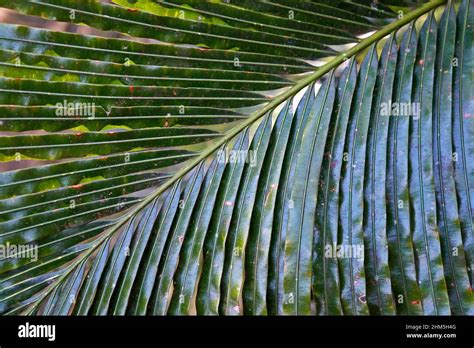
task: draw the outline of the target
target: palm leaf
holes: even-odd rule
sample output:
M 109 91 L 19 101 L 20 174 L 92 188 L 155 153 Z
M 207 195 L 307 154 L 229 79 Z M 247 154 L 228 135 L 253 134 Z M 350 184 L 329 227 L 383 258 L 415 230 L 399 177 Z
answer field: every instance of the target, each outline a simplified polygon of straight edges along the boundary
M 0 165 L 8 169 L 0 174 L 0 242 L 4 245 L 28 245 L 37 247 L 38 261 L 10 254 L 0 258 L 0 314 L 140 314 L 225 314 L 474 314 L 472 287 L 472 200 L 469 195 L 474 174 L 469 168 L 470 80 L 462 78 L 469 67 L 468 46 L 472 18 L 469 0 L 462 1 L 455 14 L 454 5 L 441 0 L 419 4 L 406 1 L 276 1 L 206 2 L 190 0 L 122 0 L 110 1 L 34 0 L 15 3 L 0 0 L 0 6 L 42 19 L 33 27 L 0 23 Z M 380 112 L 383 103 L 412 103 L 420 103 L 420 118 L 388 117 Z M 327 248 L 337 245 L 362 247 L 363 257 L 328 257 Z M 41 28 L 57 21 L 69 23 L 78 33 L 54 31 Z M 437 24 L 437 7 L 445 13 Z M 68 104 L 87 106 L 86 113 Z M 460 64 L 452 68 L 454 53 Z M 460 161 L 450 161 L 455 150 Z

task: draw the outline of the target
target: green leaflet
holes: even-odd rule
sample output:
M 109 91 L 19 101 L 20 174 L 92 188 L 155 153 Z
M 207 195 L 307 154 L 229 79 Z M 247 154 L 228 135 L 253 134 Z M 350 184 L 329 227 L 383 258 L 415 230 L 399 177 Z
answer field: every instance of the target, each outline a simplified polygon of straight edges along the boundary
M 138 146 L 152 148 L 176 147 L 209 140 L 214 138 L 220 134 L 209 130 L 195 128 L 191 129 L 177 128 L 150 128 L 127 131 L 118 131 L 114 130 L 98 132 L 55 133 L 36 135 L 4 136 L 0 139 L 0 152 L 6 155 L 14 155 L 18 153 L 40 159 L 52 160 L 77 157 L 85 157 L 89 155 L 104 155 L 131 151 Z
M 84 260 L 66 279 L 61 287 L 56 288 L 53 293 L 49 297 L 43 308 L 39 310 L 36 314 L 53 315 L 68 315 L 73 307 L 81 285 L 82 279 L 85 273 L 86 263 Z
M 67 228 L 83 223 L 87 223 L 108 215 L 118 212 L 140 201 L 142 199 L 131 197 L 113 197 L 115 198 L 100 200 L 82 204 L 70 205 L 52 210 L 29 215 L 22 218 L 9 220 L 0 224 L 0 228 L 4 231 L 9 231 L 0 234 L 0 241 L 4 243 L 8 242 L 13 244 L 17 244 L 34 242 L 38 239 L 46 237 Z
M 161 168 L 176 164 L 188 159 L 193 153 L 179 150 L 148 150 L 146 151 L 132 151 L 128 153 L 105 156 L 96 156 L 75 161 L 71 161 L 11 171 L 0 174 L 0 195 L 1 200 L 2 213 L 7 213 L 9 208 L 18 207 L 17 201 L 22 200 L 21 196 L 36 193 L 53 194 L 53 192 L 43 192 L 44 181 L 59 182 L 51 186 L 61 186 L 80 192 L 91 185 L 81 184 L 87 178 L 100 176 L 107 179 L 129 174 L 134 171 L 143 171 L 155 168 Z M 2 200 L 5 198 L 12 198 L 12 200 Z
M 233 49 L 237 47 L 240 51 L 248 52 L 265 53 L 271 50 L 274 55 L 286 57 L 297 56 L 310 59 L 330 55 L 331 50 L 318 43 L 268 34 L 256 31 L 242 30 L 225 26 L 219 26 L 162 16 L 156 16 L 145 12 L 133 13 L 122 7 L 100 2 L 90 1 L 84 1 L 79 5 L 74 1 L 66 0 L 44 1 L 38 0 L 15 5 L 15 9 L 25 14 L 38 15 L 38 14 L 61 21 L 77 23 L 85 23 L 101 30 L 109 30 L 120 27 L 120 31 L 136 37 L 145 37 L 165 42 L 177 44 L 200 44 L 213 49 Z M 11 7 L 10 3 L 0 0 L 0 6 Z M 70 14 L 72 10 L 75 14 L 73 19 Z
M 284 156 L 288 142 L 294 117 L 292 101 L 289 101 L 282 109 L 276 119 L 269 142 L 258 184 L 256 197 L 250 225 L 249 237 L 246 250 L 246 259 L 245 263 L 246 275 L 243 291 L 244 314 L 255 315 L 264 315 L 268 313 L 267 304 L 267 288 L 269 269 L 269 256 L 274 218 L 273 212 L 277 203 L 278 183 L 281 175 Z
M 319 177 L 329 121 L 332 111 L 335 95 L 333 74 L 331 72 L 320 88 L 313 104 L 309 106 L 310 110 L 301 139 L 301 150 L 295 159 L 296 165 L 293 185 L 289 194 L 289 200 L 284 203 L 289 205 L 287 232 L 284 244 L 283 269 L 283 314 L 309 314 L 311 299 L 312 251 L 314 228 L 314 219 Z
M 219 314 L 220 293 L 220 286 L 223 273 L 224 263 L 225 247 L 232 215 L 234 210 L 239 185 L 245 165 L 245 161 L 235 161 L 227 163 L 216 199 L 215 207 L 204 243 L 203 254 L 203 268 L 199 283 L 196 302 L 197 313 L 200 315 L 215 315 Z M 248 130 L 245 130 L 238 138 L 233 148 L 236 151 L 244 151 L 249 145 Z
M 90 131 L 100 131 L 113 124 L 134 129 L 154 127 L 160 127 L 167 128 L 175 126 L 201 126 L 218 124 L 236 121 L 243 119 L 245 115 L 225 109 L 183 106 L 161 106 L 111 107 L 109 112 L 99 105 L 91 108 L 94 112 L 92 116 L 76 114 L 74 106 L 70 110 L 67 103 L 65 109 L 59 109 L 55 106 L 0 106 L 0 130 L 5 131 L 23 131 L 40 129 L 50 132 L 69 130 L 83 125 Z M 63 116 L 57 114 L 59 110 L 67 110 Z M 60 104 L 64 107 L 64 101 Z
M 408 183 L 409 170 L 408 165 L 409 137 L 409 125 L 410 117 L 416 117 L 413 113 L 413 109 L 409 108 L 402 112 L 401 106 L 411 105 L 413 69 L 416 55 L 416 32 L 412 23 L 404 35 L 400 45 L 395 83 L 393 100 L 399 107 L 398 113 L 393 106 L 390 111 L 389 137 L 387 151 L 388 155 L 387 172 L 387 229 L 389 248 L 389 257 L 394 295 L 397 306 L 397 313 L 407 315 L 419 315 L 423 313 L 419 289 L 416 277 L 414 251 L 411 231 L 410 210 Z
M 435 181 L 438 225 L 440 230 L 441 248 L 445 273 L 452 313 L 456 315 L 464 315 L 471 314 L 474 310 L 474 297 L 470 284 L 463 245 L 456 194 L 453 165 L 452 126 L 452 84 L 453 66 L 452 62 L 454 54 L 456 27 L 456 20 L 454 10 L 451 4 L 445 11 L 441 19 L 438 32 L 437 50 L 435 69 L 440 72 L 435 75 L 434 88 L 435 102 L 434 100 L 433 129 L 434 175 Z
M 181 10 L 185 11 L 184 16 L 186 17 L 188 13 L 196 15 L 212 16 L 215 19 L 223 20 L 226 24 L 237 27 L 260 31 L 309 40 L 316 39 L 321 42 L 337 42 L 342 43 L 347 40 L 347 32 L 345 32 L 338 27 L 329 27 L 316 23 L 312 20 L 308 22 L 304 22 L 300 20 L 295 21 L 289 18 L 289 11 L 282 8 L 266 6 L 266 10 L 272 10 L 274 11 L 262 12 L 262 6 L 267 5 L 257 2 L 241 1 L 237 4 L 229 4 L 222 2 L 205 2 L 197 0 L 186 1 L 182 0 L 166 0 L 159 3 L 168 9 L 177 11 L 179 16 Z M 335 7 L 320 7 L 312 15 L 326 11 L 327 13 L 336 14 L 340 18 L 349 15 L 344 11 L 339 10 Z M 357 21 L 363 24 L 368 22 L 363 18 L 358 16 Z M 275 12 L 279 10 L 280 14 Z
M 342 314 L 341 301 L 339 296 L 331 296 L 332 293 L 340 293 L 339 271 L 337 258 L 327 255 L 327 250 L 337 244 L 338 237 L 339 195 L 339 186 L 344 146 L 344 140 L 347 128 L 349 113 L 357 78 L 355 59 L 351 59 L 340 78 L 336 91 L 335 102 L 331 124 L 322 165 L 315 218 L 315 231 L 313 257 L 313 292 L 316 303 L 316 310 L 319 315 L 331 315 Z
M 167 312 L 171 298 L 170 292 L 174 274 L 176 270 L 179 259 L 179 255 L 190 221 L 192 211 L 191 207 L 194 207 L 201 187 L 203 182 L 203 167 L 202 164 L 195 169 L 184 189 L 178 206 L 179 210 L 175 218 L 172 229 L 163 250 L 163 254 L 158 268 L 158 272 L 152 294 L 153 310 L 153 315 L 163 315 Z
M 368 314 L 365 280 L 364 257 L 360 251 L 364 249 L 363 221 L 364 213 L 363 190 L 367 137 L 369 118 L 364 116 L 369 114 L 375 84 L 378 62 L 374 46 L 372 46 L 362 64 L 357 81 L 357 87 L 351 107 L 348 128 L 346 135 L 340 186 L 341 195 L 339 212 L 340 226 L 337 245 L 345 251 L 339 259 L 339 263 L 341 278 L 341 302 L 344 314 L 361 315 Z
M 433 120 L 433 96 L 431 92 L 433 85 L 437 28 L 433 15 L 430 15 L 422 27 L 419 37 L 413 81 L 413 101 L 420 104 L 419 116 L 410 118 L 411 127 L 410 138 L 410 165 L 411 171 L 409 187 L 413 210 L 412 216 L 413 226 L 413 242 L 415 250 L 417 275 L 424 314 L 435 315 L 450 314 L 449 302 L 444 274 L 439 235 L 439 230 L 436 223 L 436 211 L 435 188 L 433 176 L 433 142 L 432 138 Z
M 275 216 L 269 254 L 268 289 L 267 297 L 268 309 L 268 313 L 272 315 L 283 314 L 283 280 L 284 250 L 288 220 L 287 218 L 289 209 L 288 201 L 292 184 L 294 181 L 296 163 L 295 159 L 301 147 L 302 133 L 315 98 L 314 87 L 312 83 L 307 89 L 297 107 L 290 132 L 289 140 L 283 161 L 282 167 L 282 171 L 279 184 L 280 189 L 277 193 L 275 209 Z
M 469 160 L 474 152 L 474 129 L 472 112 L 473 108 L 472 94 L 468 86 L 472 86 L 473 75 L 465 72 L 472 71 L 472 32 L 469 28 L 473 26 L 473 12 L 472 3 L 466 0 L 462 2 L 457 15 L 455 56 L 458 64 L 453 68 L 453 149 L 456 156 L 454 163 L 455 178 L 458 207 L 467 265 L 470 276 L 470 285 L 472 290 L 474 284 L 474 228 L 473 224 L 474 214 L 474 198 L 472 197 L 474 177 L 474 164 Z
M 81 242 L 95 236 L 107 226 L 112 223 L 104 221 L 102 222 L 95 222 L 81 229 L 78 234 L 77 229 L 73 229 L 65 230 L 55 235 L 51 238 L 44 239 L 38 247 L 38 256 L 43 262 L 39 264 L 28 259 L 20 259 L 12 258 L 4 259 L 0 261 L 2 272 L 0 298 L 2 312 L 16 308 L 17 310 L 25 304 L 29 305 L 37 299 L 35 294 L 40 290 L 45 288 L 61 275 L 61 267 L 71 261 L 71 260 L 90 246 L 89 244 L 81 245 Z M 12 263 L 16 263 L 15 268 L 8 272 L 8 268 Z
M 84 284 L 81 288 L 73 310 L 73 314 L 78 315 L 86 315 L 91 307 L 94 296 L 97 289 L 98 284 L 100 280 L 100 276 L 106 264 L 107 258 L 109 254 L 110 240 L 105 243 L 102 246 L 97 252 L 91 263 L 89 273 L 84 282 Z
M 67 206 L 73 209 L 77 205 L 88 203 L 95 201 L 108 199 L 138 191 L 152 186 L 158 184 L 169 177 L 169 175 L 165 175 L 145 173 L 122 176 L 117 178 L 97 180 L 82 186 L 79 193 L 77 188 L 69 187 L 46 191 L 28 195 L 18 196 L 0 201 L 0 205 L 3 211 L 0 215 L 0 219 L 5 221 L 22 218 L 26 216 L 43 212 L 47 210 L 55 209 Z
M 63 57 L 113 62 L 121 65 L 131 61 L 136 64 L 174 67 L 178 69 L 196 68 L 215 69 L 227 74 L 236 72 L 253 72 L 262 73 L 268 78 L 272 78 L 271 74 L 290 74 L 301 73 L 313 69 L 310 65 L 296 59 L 235 51 L 213 50 L 204 50 L 194 47 L 186 47 L 144 43 L 120 39 L 114 39 L 79 35 L 25 27 L 2 24 L 0 28 L 0 43 L 2 48 L 15 51 L 30 52 L 47 55 L 59 55 Z
M 141 218 L 137 230 L 134 235 L 134 239 L 131 244 L 127 259 L 118 282 L 114 285 L 116 293 L 114 300 L 113 315 L 124 315 L 131 295 L 131 291 L 147 244 L 154 227 L 155 219 L 159 209 L 159 200 L 156 200 L 146 211 Z
M 89 313 L 95 315 L 106 315 L 110 309 L 111 301 L 113 294 L 120 276 L 120 272 L 126 262 L 131 250 L 130 248 L 133 237 L 140 225 L 140 218 L 144 216 L 146 213 L 145 211 L 127 224 L 116 240 L 113 250 L 104 269 L 94 269 L 101 272 L 101 280 L 97 287 L 97 291 L 95 295 L 93 303 Z
M 260 94 L 244 91 L 234 91 L 226 89 L 208 89 L 196 87 L 188 88 L 153 86 L 140 86 L 106 85 L 75 82 L 52 82 L 40 80 L 31 80 L 0 78 L 0 103 L 7 105 L 64 105 L 64 101 L 76 103 L 85 103 L 88 107 L 99 106 L 108 110 L 114 106 L 124 107 L 137 106 L 156 106 L 163 105 L 164 100 L 169 105 L 175 105 L 211 107 L 230 108 L 243 107 L 257 105 L 265 102 L 269 99 Z
M 389 118 L 381 112 L 384 105 L 391 102 L 394 81 L 396 73 L 397 55 L 395 35 L 391 35 L 385 44 L 380 59 L 378 68 L 380 72 L 377 78 L 374 91 L 375 97 L 373 101 L 368 132 L 367 145 L 366 174 L 364 184 L 364 222 L 365 263 L 367 296 L 367 302 L 370 314 L 381 315 L 395 315 L 395 307 L 391 285 L 387 243 L 386 198 L 386 189 L 385 184 L 387 172 L 387 139 L 389 127 Z
M 177 208 L 180 203 L 180 185 L 178 183 L 168 190 L 168 194 L 163 198 L 163 202 L 159 214 L 156 218 L 153 233 L 150 237 L 151 242 L 147 246 L 137 278 L 132 292 L 136 295 L 132 298 L 128 310 L 129 314 L 140 315 L 146 314 L 148 306 L 152 307 L 150 302 L 156 277 L 158 272 L 159 261 L 163 253 L 166 241 L 170 232 L 174 218 L 177 212 Z
M 210 69 L 196 68 L 189 69 L 148 65 L 136 65 L 118 64 L 95 60 L 77 59 L 27 53 L 22 52 L 18 53 L 11 50 L 0 50 L 0 75 L 11 78 L 16 78 L 65 82 L 78 82 L 94 84 L 145 86 L 155 85 L 177 87 L 194 87 L 222 89 L 234 86 L 236 82 L 240 82 L 237 88 L 243 90 L 267 90 L 281 88 L 289 85 L 292 83 L 277 76 L 236 71 L 223 71 Z
M 225 247 L 225 255 L 223 273 L 221 285 L 221 296 L 219 308 L 220 314 L 231 315 L 242 314 L 242 310 L 240 304 L 244 279 L 245 265 L 245 252 L 253 208 L 256 196 L 257 186 L 261 173 L 261 169 L 268 146 L 272 126 L 270 113 L 261 122 L 254 136 L 249 148 L 246 159 L 250 160 L 254 156 L 255 161 L 249 162 L 244 167 L 238 194 L 236 198 L 235 205 Z
M 200 264 L 203 253 L 203 246 L 210 224 L 213 210 L 215 207 L 217 194 L 221 184 L 225 168 L 224 154 L 222 152 L 211 164 L 207 172 L 204 183 L 198 198 L 196 207 L 193 210 L 193 215 L 187 233 L 187 238 L 184 242 L 183 248 L 180 257 L 180 261 L 175 276 L 173 297 L 172 297 L 168 314 L 190 314 L 193 302 L 192 301 L 196 292 L 199 279 L 199 271 L 203 268 Z
M 31 245 L 37 245 L 38 258 L 44 260 L 43 264 L 38 265 L 35 261 L 27 258 L 16 258 L 12 256 L 1 260 L 0 265 L 0 270 L 2 274 L 2 281 L 5 281 L 4 285 L 7 284 L 13 285 L 16 281 L 20 286 L 21 280 L 25 280 L 24 276 L 30 275 L 41 269 L 43 270 L 48 268 L 47 264 L 59 255 L 70 252 L 77 251 L 82 251 L 83 247 L 78 245 L 90 238 L 94 238 L 103 231 L 105 227 L 110 226 L 115 220 L 109 221 L 94 221 L 82 227 L 82 230 L 75 227 L 68 228 L 57 231 L 53 229 L 53 232 L 45 236 L 41 240 L 28 243 Z M 59 265 L 67 260 L 60 260 Z
M 276 33 L 297 38 L 303 38 L 309 40 L 317 34 L 321 35 L 320 40 L 325 43 L 330 40 L 338 40 L 337 43 L 342 43 L 349 30 L 360 31 L 371 27 L 367 20 L 359 16 L 350 16 L 347 12 L 331 6 L 323 6 L 307 3 L 282 1 L 260 2 L 242 0 L 235 4 L 216 3 L 205 4 L 191 1 L 192 10 L 197 9 L 213 15 L 225 15 L 226 22 L 244 28 L 257 28 L 262 31 Z M 162 2 L 168 6 L 185 2 L 173 0 Z M 291 35 L 293 30 L 298 30 L 298 35 Z M 242 7 L 247 11 L 243 14 Z M 322 34 L 327 34 L 326 39 Z
M 386 18 L 394 17 L 395 15 L 393 11 L 387 5 L 390 4 L 390 1 L 387 1 L 379 3 L 375 3 L 368 1 L 361 1 L 361 3 L 352 2 L 352 1 L 350 2 L 342 2 L 341 8 L 356 14 L 373 18 L 381 19 Z

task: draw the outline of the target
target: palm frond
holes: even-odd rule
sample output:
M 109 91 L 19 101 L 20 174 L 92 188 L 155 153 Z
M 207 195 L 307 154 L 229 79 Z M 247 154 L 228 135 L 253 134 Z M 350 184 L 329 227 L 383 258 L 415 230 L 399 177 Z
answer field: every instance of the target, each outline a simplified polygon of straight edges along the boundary
M 0 0 L 0 6 L 49 21 L 78 24 L 77 31 L 87 29 L 92 36 L 7 24 L 0 24 L 0 158 L 7 164 L 31 164 L 0 174 L 0 244 L 37 246 L 39 260 L 29 260 L 16 255 L 0 258 L 0 314 L 149 314 L 320 314 L 324 315 L 407 314 L 473 314 L 472 275 L 472 200 L 469 193 L 474 174 L 470 164 L 472 126 L 468 45 L 472 20 L 469 1 L 463 0 L 456 13 L 450 2 L 438 22 L 434 11 L 446 1 L 437 0 L 421 4 L 391 0 L 375 5 L 368 1 L 243 1 L 236 4 L 187 0 L 118 0 L 108 3 L 99 1 L 35 0 L 16 3 Z M 393 104 L 419 104 L 419 117 L 385 116 L 381 108 Z M 363 250 L 363 256 L 338 257 L 327 253 L 340 245 Z M 87 114 L 69 105 L 92 105 Z

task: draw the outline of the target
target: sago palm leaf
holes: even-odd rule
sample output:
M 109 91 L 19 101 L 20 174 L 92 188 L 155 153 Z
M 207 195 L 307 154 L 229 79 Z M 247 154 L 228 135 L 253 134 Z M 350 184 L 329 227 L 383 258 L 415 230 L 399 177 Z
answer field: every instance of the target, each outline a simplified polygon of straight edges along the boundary
M 0 314 L 144 315 L 221 314 L 318 314 L 323 315 L 474 314 L 474 296 L 472 292 L 473 233 L 474 129 L 472 114 L 472 5 L 469 0 L 416 2 L 403 0 L 281 1 L 114 0 L 110 1 L 37 0 L 12 2 L 0 0 L 0 7 L 17 11 L 13 17 L 34 26 L 0 23 L 0 246 Z M 37 251 L 37 257 L 24 257 L 21 250 Z M 396 110 L 409 106 L 410 116 Z

